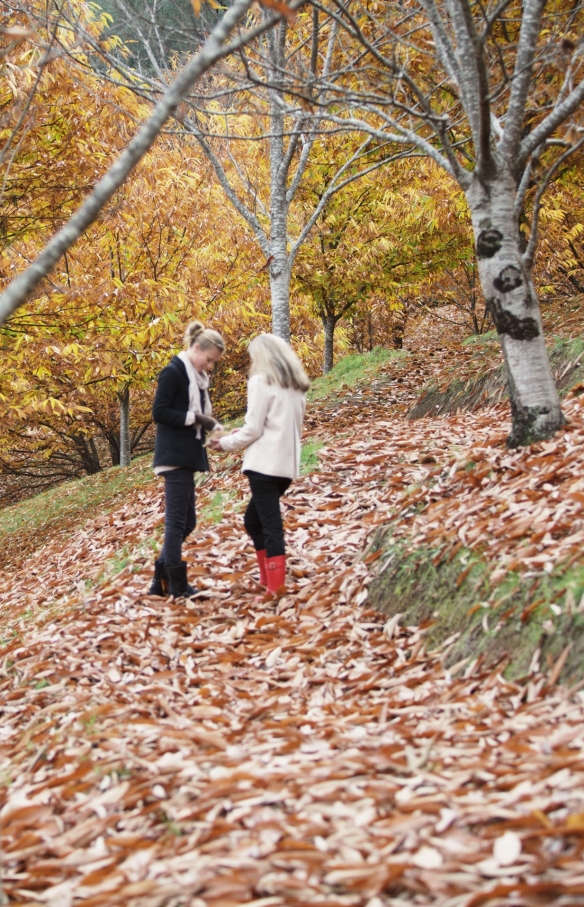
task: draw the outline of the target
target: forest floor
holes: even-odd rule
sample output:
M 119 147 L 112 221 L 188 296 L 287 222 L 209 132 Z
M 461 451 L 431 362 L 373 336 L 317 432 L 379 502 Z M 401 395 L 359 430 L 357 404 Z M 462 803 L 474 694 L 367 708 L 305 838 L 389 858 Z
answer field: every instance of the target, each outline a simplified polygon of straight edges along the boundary
M 530 574 L 534 588 L 568 563 L 575 568 L 584 539 L 584 411 L 575 392 L 564 403 L 569 424 L 554 440 L 516 453 L 504 449 L 508 418 L 506 405 L 416 421 L 404 419 L 426 381 L 476 368 L 477 346 L 441 346 L 422 325 L 412 352 L 380 362 L 364 382 L 318 393 L 309 408 L 305 447 L 316 466 L 295 482 L 284 503 L 290 568 L 289 591 L 281 600 L 257 601 L 254 558 L 241 523 L 246 487 L 238 457 L 214 457 L 214 470 L 198 487 L 200 524 L 184 548 L 191 575 L 207 594 L 187 604 L 145 596 L 163 517 L 161 488 L 140 463 L 103 493 L 104 501 L 65 508 L 72 486 L 63 487 L 63 510 L 43 522 L 43 503 L 5 528 L 0 601 L 0 793 L 4 887 L 12 905 L 32 907 L 284 907 L 317 903 L 323 907 L 391 907 L 410 904 L 450 907 L 584 906 L 584 691 L 558 684 L 570 654 L 567 644 L 553 661 L 535 655 L 524 677 L 509 681 L 500 665 L 468 653 L 454 664 L 448 659 L 459 635 L 428 645 L 431 620 L 405 626 L 399 601 L 389 603 L 390 616 L 368 607 L 368 587 L 387 566 L 375 535 L 389 524 L 400 545 L 434 547 L 446 558 L 473 551 L 487 568 L 493 589 L 512 570 Z M 549 606 L 547 634 L 553 636 L 565 611 L 577 620 L 582 603 L 570 585 Z M 479 601 L 487 620 L 495 601 Z

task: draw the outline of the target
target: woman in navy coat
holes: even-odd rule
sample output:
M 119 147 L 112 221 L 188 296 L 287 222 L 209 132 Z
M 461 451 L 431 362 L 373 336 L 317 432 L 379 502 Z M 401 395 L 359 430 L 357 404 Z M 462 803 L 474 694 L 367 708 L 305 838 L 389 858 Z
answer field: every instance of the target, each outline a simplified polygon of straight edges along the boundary
M 154 458 L 154 472 L 163 477 L 165 484 L 165 519 L 163 548 L 155 564 L 155 575 L 148 594 L 190 597 L 198 591 L 188 584 L 186 562 L 182 560 L 182 543 L 196 526 L 194 472 L 210 470 L 205 445 L 205 431 L 211 430 L 218 424 L 212 416 L 208 373 L 224 352 L 225 344 L 220 334 L 196 321 L 188 326 L 185 333 L 185 350 L 175 357 L 160 373 L 153 406 L 153 417 L 157 427 Z

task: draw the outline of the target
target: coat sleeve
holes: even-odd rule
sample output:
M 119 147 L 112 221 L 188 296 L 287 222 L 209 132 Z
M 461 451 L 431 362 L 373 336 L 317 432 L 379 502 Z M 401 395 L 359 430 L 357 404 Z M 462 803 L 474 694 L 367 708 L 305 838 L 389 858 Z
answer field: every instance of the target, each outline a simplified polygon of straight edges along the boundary
M 259 438 L 263 433 L 267 415 L 269 399 L 268 394 L 268 385 L 258 377 L 252 377 L 248 383 L 248 395 L 247 410 L 243 427 L 236 432 L 225 436 L 219 439 L 219 443 L 224 451 L 233 451 L 247 447 Z
M 171 366 L 167 366 L 160 372 L 152 410 L 153 418 L 155 423 L 168 425 L 173 427 L 184 428 L 188 410 L 179 410 L 175 408 L 176 397 L 181 388 L 180 376 L 177 370 Z

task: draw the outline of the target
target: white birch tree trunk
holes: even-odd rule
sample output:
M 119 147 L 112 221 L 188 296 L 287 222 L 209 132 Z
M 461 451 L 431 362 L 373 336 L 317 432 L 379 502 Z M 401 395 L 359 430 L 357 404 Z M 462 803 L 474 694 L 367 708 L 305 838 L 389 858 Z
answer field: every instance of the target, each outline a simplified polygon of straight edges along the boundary
M 506 368 L 512 417 L 512 429 L 507 446 L 517 447 L 550 437 L 564 422 L 544 340 L 538 300 L 533 285 L 530 267 L 525 264 L 520 245 L 520 237 L 514 207 L 516 185 L 511 173 L 499 171 L 488 181 L 475 178 L 466 192 L 472 219 L 480 279 L 486 302 L 499 336 Z
M 270 118 L 270 226 L 269 249 L 271 261 L 270 266 L 270 282 L 272 313 L 272 332 L 287 342 L 290 342 L 290 316 L 289 295 L 291 264 L 288 252 L 288 218 L 287 183 L 291 160 L 286 160 L 285 139 L 285 119 L 283 113 L 283 94 L 281 88 L 281 69 L 286 63 L 286 46 L 287 22 L 282 22 L 266 39 L 266 44 L 269 48 L 269 61 L 273 85 L 268 90 Z
M 270 270 L 270 284 L 272 311 L 272 332 L 286 341 L 290 342 L 290 264 L 284 256 L 275 255 Z
M 129 388 L 127 385 L 123 390 L 117 394 L 119 403 L 120 422 L 119 435 L 119 464 L 122 468 L 130 466 L 131 461 L 130 424 L 130 393 Z

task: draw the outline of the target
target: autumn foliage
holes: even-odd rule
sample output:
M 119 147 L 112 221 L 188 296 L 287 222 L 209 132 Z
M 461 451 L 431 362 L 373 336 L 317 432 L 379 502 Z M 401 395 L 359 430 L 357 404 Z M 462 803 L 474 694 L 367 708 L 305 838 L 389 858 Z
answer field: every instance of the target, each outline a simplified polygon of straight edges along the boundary
M 409 159 L 350 183 L 319 217 L 295 264 L 290 308 L 292 339 L 312 376 L 322 370 L 326 317 L 335 319 L 330 356 L 373 345 L 406 347 L 359 384 L 309 400 L 304 443 L 312 461 L 283 501 L 291 573 L 286 596 L 258 601 L 254 553 L 243 531 L 241 509 L 247 491 L 239 457 L 213 456 L 213 469 L 198 485 L 199 526 L 184 548 L 202 595 L 188 603 L 146 596 L 163 520 L 162 489 L 145 463 L 59 487 L 58 505 L 80 496 L 68 516 L 49 516 L 50 496 L 2 513 L 0 616 L 0 805 L 3 885 L 14 907 L 292 907 L 390 907 L 415 903 L 451 907 L 569 907 L 583 903 L 581 872 L 584 698 L 579 688 L 558 685 L 581 677 L 584 519 L 584 410 L 580 385 L 562 403 L 568 422 L 554 438 L 511 453 L 505 447 L 508 408 L 502 402 L 435 418 L 405 419 L 421 394 L 501 369 L 495 341 L 461 345 L 464 333 L 491 328 L 476 286 L 472 239 L 464 196 L 429 162 Z M 228 351 L 213 376 L 212 396 L 221 417 L 241 417 L 249 340 L 271 326 L 269 267 L 242 217 L 228 204 L 192 134 L 164 133 L 105 212 L 0 333 L 0 469 L 10 495 L 101 470 L 119 453 L 119 405 L 129 398 L 134 450 L 147 448 L 155 374 L 179 347 L 185 323 L 197 317 L 223 333 Z M 69 30 L 56 31 L 53 56 L 39 63 L 52 35 L 33 37 L 24 15 L 0 30 L 4 66 L 0 128 L 3 158 L 0 275 L 3 282 L 30 260 L 88 192 L 146 113 L 147 103 L 93 67 L 86 47 L 77 47 Z M 541 252 L 533 270 L 549 331 L 576 345 L 581 332 L 578 293 L 584 285 L 582 160 L 576 155 L 557 173 L 541 211 Z M 404 560 L 424 554 L 436 569 L 457 570 L 444 612 L 410 624 L 395 586 L 383 585 L 396 566 L 397 551 Z M 329 161 L 351 155 L 355 139 L 323 130 L 290 213 L 292 228 L 303 224 L 327 182 Z M 439 641 L 432 634 L 477 564 L 484 580 L 459 622 Z M 256 141 L 242 144 L 240 160 L 263 188 L 270 163 Z M 499 661 L 465 648 L 469 637 L 510 645 Z M 528 584 L 530 599 L 520 608 L 503 588 L 511 575 Z M 97 41 L 105 23 L 97 9 L 81 5 Z M 258 122 L 244 113 L 231 123 L 249 138 Z M 573 346 L 562 374 L 575 374 L 582 352 Z M 504 674 L 520 647 L 526 667 L 520 674 Z M 232 177 L 240 166 L 216 143 Z M 418 573 L 414 594 L 426 594 Z
M 221 416 L 242 412 L 247 342 L 253 334 L 271 327 L 269 267 L 246 221 L 231 207 L 193 135 L 187 134 L 178 118 L 170 134 L 164 134 L 97 222 L 63 260 L 32 301 L 1 329 L 3 365 L 0 381 L 0 465 L 5 476 L 25 470 L 31 488 L 101 469 L 119 457 L 119 401 L 129 394 L 131 441 L 136 451 L 151 443 L 150 408 L 155 377 L 161 366 L 179 346 L 184 324 L 199 317 L 223 332 L 229 350 L 215 376 L 214 397 Z M 470 332 L 492 328 L 478 285 L 467 207 L 461 192 L 431 161 L 412 158 L 387 165 L 350 184 L 330 200 L 298 255 L 292 275 L 291 322 L 293 341 L 313 376 L 347 350 L 401 345 L 407 315 L 421 306 L 431 310 L 456 301 Z M 9 77 L 3 82 L 2 137 L 6 167 L 2 199 L 0 278 L 5 282 L 33 258 L 107 168 L 149 110 L 148 100 L 90 67 L 93 56 L 64 25 L 56 33 L 54 53 L 42 56 L 53 37 L 37 16 L 34 35 L 25 31 L 26 7 L 14 26 L 25 30 L 19 37 L 5 32 L 3 52 Z M 535 265 L 535 281 L 543 299 L 582 288 L 580 158 L 576 155 L 556 174 L 541 210 L 541 253 Z M 248 111 L 242 101 L 230 102 L 229 132 L 237 141 L 238 161 L 217 137 L 211 143 L 231 180 L 242 180 L 242 198 L 255 209 L 264 229 L 267 225 L 269 161 L 262 135 L 266 108 Z M 355 137 L 324 129 L 312 149 L 301 188 L 290 206 L 290 232 L 296 236 L 326 187 L 334 170 L 359 146 Z M 124 53 L 110 20 L 96 8 L 84 14 L 87 33 L 100 40 L 107 53 Z M 291 47 L 310 33 L 311 16 L 304 12 L 288 30 Z M 205 97 L 227 89 L 228 70 L 206 79 Z M 221 119 L 221 105 L 213 100 L 202 122 L 209 128 Z M 350 50 L 346 39 L 335 51 L 338 65 Z M 534 188 L 526 194 L 526 213 L 534 203 Z M 368 153 L 371 160 L 385 152 L 373 145 Z M 322 25 L 321 42 L 329 38 L 329 25 Z

